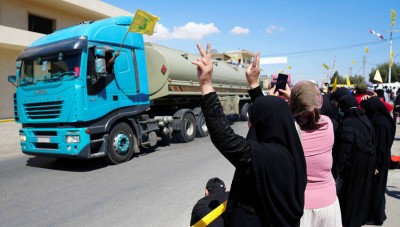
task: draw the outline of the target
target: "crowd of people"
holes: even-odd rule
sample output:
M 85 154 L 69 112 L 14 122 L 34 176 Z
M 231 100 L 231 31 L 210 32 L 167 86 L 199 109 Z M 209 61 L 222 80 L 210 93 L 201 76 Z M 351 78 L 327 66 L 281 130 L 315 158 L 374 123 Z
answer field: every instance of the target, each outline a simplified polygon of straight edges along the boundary
M 395 135 L 396 123 L 391 114 L 393 107 L 377 92 L 369 92 L 366 84 L 358 84 L 353 92 L 343 87 L 324 94 L 313 82 L 302 81 L 277 91 L 273 88 L 264 96 L 258 82 L 260 71 L 260 52 L 255 53 L 253 63 L 246 69 L 246 78 L 250 88 L 249 93 L 252 103 L 248 111 L 249 130 L 246 138 L 235 134 L 225 116 L 217 95 L 212 86 L 213 65 L 211 58 L 211 48 L 209 43 L 205 51 L 199 44 L 198 47 L 201 57 L 192 63 L 197 66 L 197 73 L 202 94 L 201 106 L 210 135 L 211 141 L 220 152 L 236 169 L 230 189 L 226 211 L 222 216 L 223 226 L 343 226 L 382 225 L 386 218 L 385 211 L 385 191 L 390 160 L 390 151 Z

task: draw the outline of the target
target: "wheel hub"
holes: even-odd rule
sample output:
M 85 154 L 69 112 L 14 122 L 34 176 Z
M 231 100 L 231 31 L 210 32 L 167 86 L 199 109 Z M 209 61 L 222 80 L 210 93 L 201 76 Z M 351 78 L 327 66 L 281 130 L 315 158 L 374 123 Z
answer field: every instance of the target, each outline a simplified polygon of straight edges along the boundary
M 113 143 L 113 147 L 116 152 L 124 154 L 125 152 L 126 154 L 129 149 L 130 144 L 129 140 L 129 137 L 127 135 L 120 133 L 114 137 Z

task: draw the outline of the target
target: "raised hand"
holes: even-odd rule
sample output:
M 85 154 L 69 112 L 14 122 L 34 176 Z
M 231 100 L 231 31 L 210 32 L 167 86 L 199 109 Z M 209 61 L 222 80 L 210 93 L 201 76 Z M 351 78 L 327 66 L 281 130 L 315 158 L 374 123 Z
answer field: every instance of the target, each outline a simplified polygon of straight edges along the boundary
M 260 62 L 260 53 L 258 50 L 254 55 L 252 64 L 250 64 L 246 71 L 246 78 L 251 89 L 255 88 L 259 86 L 259 80 L 260 70 L 259 66 Z
M 194 61 L 191 63 L 197 66 L 197 75 L 199 82 L 203 95 L 215 91 L 212 87 L 212 80 L 213 66 L 211 56 L 211 50 L 210 43 L 207 43 L 207 48 L 205 53 L 204 51 L 200 44 L 197 44 L 197 47 L 200 53 L 201 57 L 196 60 L 198 61 Z
M 291 94 L 291 90 L 288 84 L 286 84 L 286 86 L 285 90 L 281 89 L 278 89 L 279 93 L 281 93 L 284 98 L 289 101 L 290 99 Z

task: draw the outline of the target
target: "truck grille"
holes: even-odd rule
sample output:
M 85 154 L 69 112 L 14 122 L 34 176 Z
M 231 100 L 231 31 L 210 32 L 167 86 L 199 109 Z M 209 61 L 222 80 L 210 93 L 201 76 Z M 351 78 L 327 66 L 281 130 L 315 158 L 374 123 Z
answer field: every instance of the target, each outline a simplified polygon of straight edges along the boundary
M 56 119 L 60 117 L 62 108 L 63 101 L 50 101 L 52 102 L 48 102 L 34 103 L 24 104 L 24 109 L 27 119 L 37 120 L 38 119 Z

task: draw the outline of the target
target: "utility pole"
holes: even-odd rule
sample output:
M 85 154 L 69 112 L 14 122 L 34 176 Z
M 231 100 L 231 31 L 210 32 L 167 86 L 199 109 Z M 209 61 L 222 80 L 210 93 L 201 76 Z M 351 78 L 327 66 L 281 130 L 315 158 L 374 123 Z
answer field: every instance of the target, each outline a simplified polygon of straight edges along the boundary
M 349 75 L 351 78 L 352 74 L 352 67 L 350 67 L 349 70 Z
M 363 71 L 362 75 L 363 73 L 363 77 L 365 80 L 365 73 L 366 61 L 366 57 L 364 54 L 363 59 Z
M 390 31 L 390 35 L 389 44 L 390 48 L 389 57 L 389 64 L 388 81 L 389 85 L 391 82 L 391 70 L 394 59 L 394 55 L 392 51 L 392 34 L 393 32 L 397 32 L 400 30 L 393 30 L 394 24 L 395 24 L 396 14 L 395 10 L 392 9 L 391 12 L 391 27 L 392 27 Z

